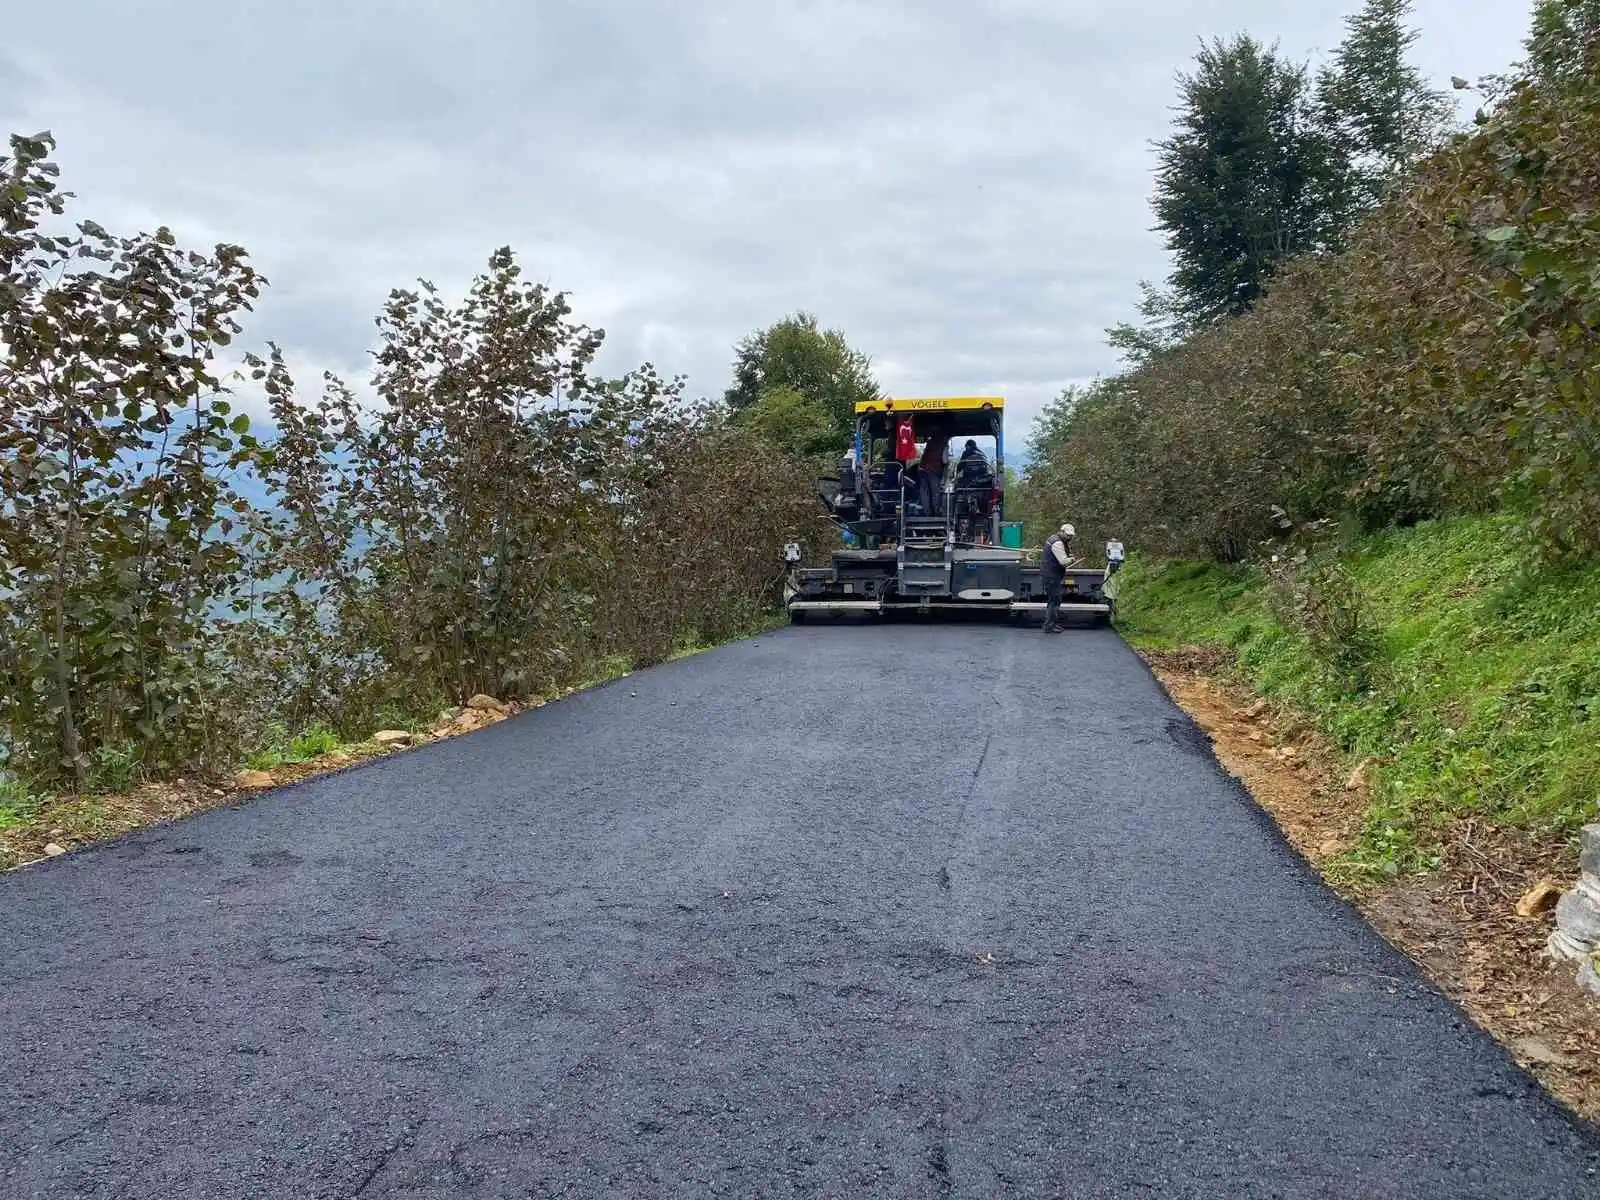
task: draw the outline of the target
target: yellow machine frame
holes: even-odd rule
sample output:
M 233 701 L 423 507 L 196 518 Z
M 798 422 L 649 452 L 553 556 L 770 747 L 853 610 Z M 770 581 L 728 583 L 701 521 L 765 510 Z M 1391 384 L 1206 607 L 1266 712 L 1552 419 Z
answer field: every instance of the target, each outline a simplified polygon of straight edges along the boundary
M 855 413 L 859 415 L 879 412 L 975 411 L 988 409 L 999 410 L 1004 408 L 1005 400 L 1001 396 L 977 397 L 914 398 L 889 398 L 860 402 L 855 405 Z

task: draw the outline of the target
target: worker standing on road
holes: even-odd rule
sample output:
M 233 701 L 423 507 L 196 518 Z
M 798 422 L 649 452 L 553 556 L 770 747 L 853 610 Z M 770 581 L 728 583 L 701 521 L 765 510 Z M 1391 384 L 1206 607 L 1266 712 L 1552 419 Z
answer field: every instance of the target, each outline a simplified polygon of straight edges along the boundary
M 1046 591 L 1047 606 L 1043 630 L 1047 634 L 1061 631 L 1060 614 L 1066 570 L 1072 560 L 1071 543 L 1075 535 L 1075 528 L 1069 523 L 1064 523 L 1047 538 L 1043 547 L 1041 572 Z
M 1106 545 L 1107 572 L 1108 576 L 1115 574 L 1122 566 L 1125 558 L 1125 548 L 1119 539 L 1112 537 Z

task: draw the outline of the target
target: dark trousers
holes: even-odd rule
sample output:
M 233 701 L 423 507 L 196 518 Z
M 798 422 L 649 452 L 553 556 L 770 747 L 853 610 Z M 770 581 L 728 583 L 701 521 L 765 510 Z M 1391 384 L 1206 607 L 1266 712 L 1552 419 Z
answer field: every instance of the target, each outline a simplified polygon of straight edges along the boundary
M 1047 629 L 1059 624 L 1060 608 L 1063 598 L 1064 576 L 1051 576 L 1045 575 L 1044 580 L 1047 604 L 1044 625 Z

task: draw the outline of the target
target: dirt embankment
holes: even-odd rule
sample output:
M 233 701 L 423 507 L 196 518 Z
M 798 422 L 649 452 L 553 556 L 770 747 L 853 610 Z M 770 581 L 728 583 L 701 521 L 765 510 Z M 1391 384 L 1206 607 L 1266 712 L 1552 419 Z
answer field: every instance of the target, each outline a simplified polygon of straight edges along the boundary
M 1600 1003 L 1577 987 L 1571 965 L 1552 962 L 1545 948 L 1556 893 L 1550 885 L 1567 886 L 1577 873 L 1577 852 L 1565 839 L 1537 839 L 1463 820 L 1443 840 L 1439 869 L 1425 875 L 1378 880 L 1354 870 L 1343 857 L 1357 842 L 1371 795 L 1371 764 L 1352 764 L 1324 737 L 1291 713 L 1280 712 L 1227 677 L 1221 652 L 1192 648 L 1144 655 L 1168 691 L 1209 736 L 1222 766 L 1242 781 L 1302 855 L 1388 939 L 1415 960 L 1482 1027 L 1504 1044 L 1553 1094 L 1590 1120 L 1600 1120 Z

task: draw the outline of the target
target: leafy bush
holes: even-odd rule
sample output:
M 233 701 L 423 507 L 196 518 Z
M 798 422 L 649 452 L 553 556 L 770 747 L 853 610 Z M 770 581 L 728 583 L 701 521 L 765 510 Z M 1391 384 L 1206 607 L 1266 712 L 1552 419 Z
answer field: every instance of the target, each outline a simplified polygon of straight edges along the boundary
M 1327 554 L 1311 555 L 1303 551 L 1287 556 L 1275 556 L 1267 571 L 1267 600 L 1269 610 L 1284 627 L 1300 632 L 1313 656 L 1332 669 L 1353 692 L 1366 689 L 1370 667 L 1378 648 L 1360 582 L 1337 558 Z
M 245 368 L 268 396 L 277 434 L 259 441 L 232 405 L 217 361 L 265 284 L 234 245 L 205 254 L 179 248 L 169 232 L 118 238 L 89 220 L 65 231 L 49 135 L 15 139 L 0 166 L 0 758 L 12 775 L 39 788 L 124 788 L 140 778 L 228 768 L 256 745 L 256 764 L 304 759 L 381 725 L 409 725 L 477 692 L 524 699 L 586 680 L 610 660 L 650 665 L 686 641 L 716 641 L 751 627 L 778 599 L 781 545 L 791 536 L 824 546 L 828 528 L 806 469 L 713 406 L 689 404 L 647 364 L 614 380 L 592 372 L 604 333 L 574 322 L 566 296 L 525 281 L 510 249 L 499 250 L 459 304 L 447 305 L 431 285 L 393 292 L 380 317 L 372 403 L 332 376 L 306 401 L 278 349 L 244 356 Z M 233 482 L 246 472 L 264 481 L 271 502 L 253 506 Z
M 565 297 L 524 281 L 510 250 L 501 250 L 458 307 L 446 307 L 432 290 L 394 293 L 379 323 L 382 346 L 373 383 L 381 403 L 370 413 L 335 379 L 315 402 L 302 403 L 281 360 L 258 361 L 280 434 L 265 472 L 289 516 L 274 557 L 290 569 L 290 585 L 268 596 L 263 605 L 292 625 L 317 629 L 317 655 L 340 657 L 351 690 L 415 711 L 433 696 L 461 701 L 478 691 L 524 698 L 581 680 L 605 657 L 619 654 L 643 666 L 663 659 L 685 629 L 715 640 L 743 628 L 771 601 L 777 549 L 790 529 L 822 536 L 807 473 L 749 432 L 725 424 L 716 412 L 688 404 L 648 366 L 613 381 L 589 373 L 602 335 L 572 322 Z M 290 672 L 309 689 L 324 675 L 318 662 Z
M 1302 259 L 1279 273 L 1255 309 L 1150 355 L 1124 374 L 1068 395 L 1047 420 L 1056 434 L 1026 479 L 1032 507 L 1067 513 L 1092 537 L 1113 529 L 1137 550 L 1238 561 L 1270 532 L 1274 507 L 1296 521 L 1337 517 L 1365 529 L 1499 507 L 1515 514 L 1517 531 L 1551 561 L 1579 562 L 1600 551 L 1600 314 L 1600 207 L 1600 23 L 1594 0 L 1552 0 L 1542 5 L 1526 68 L 1496 92 L 1476 127 L 1421 165 L 1408 186 L 1357 227 L 1341 254 Z
M 263 283 L 237 246 L 218 246 L 210 255 L 180 250 L 169 232 L 117 238 L 90 220 L 63 234 L 52 229 L 64 207 L 46 137 L 12 138 L 10 156 L 0 158 L 0 543 L 0 711 L 13 770 L 34 780 L 85 785 L 96 768 L 124 777 L 124 763 L 107 769 L 104 748 L 155 771 L 224 757 L 231 724 L 227 706 L 215 702 L 220 658 L 214 611 L 238 592 L 246 575 L 249 507 L 228 482 L 231 474 L 259 454 L 246 418 L 233 414 L 214 365 L 219 350 L 230 343 Z
M 90 769 L 86 782 L 90 790 L 114 792 L 129 790 L 142 776 L 143 748 L 136 745 L 122 746 L 103 744 L 94 748 Z

